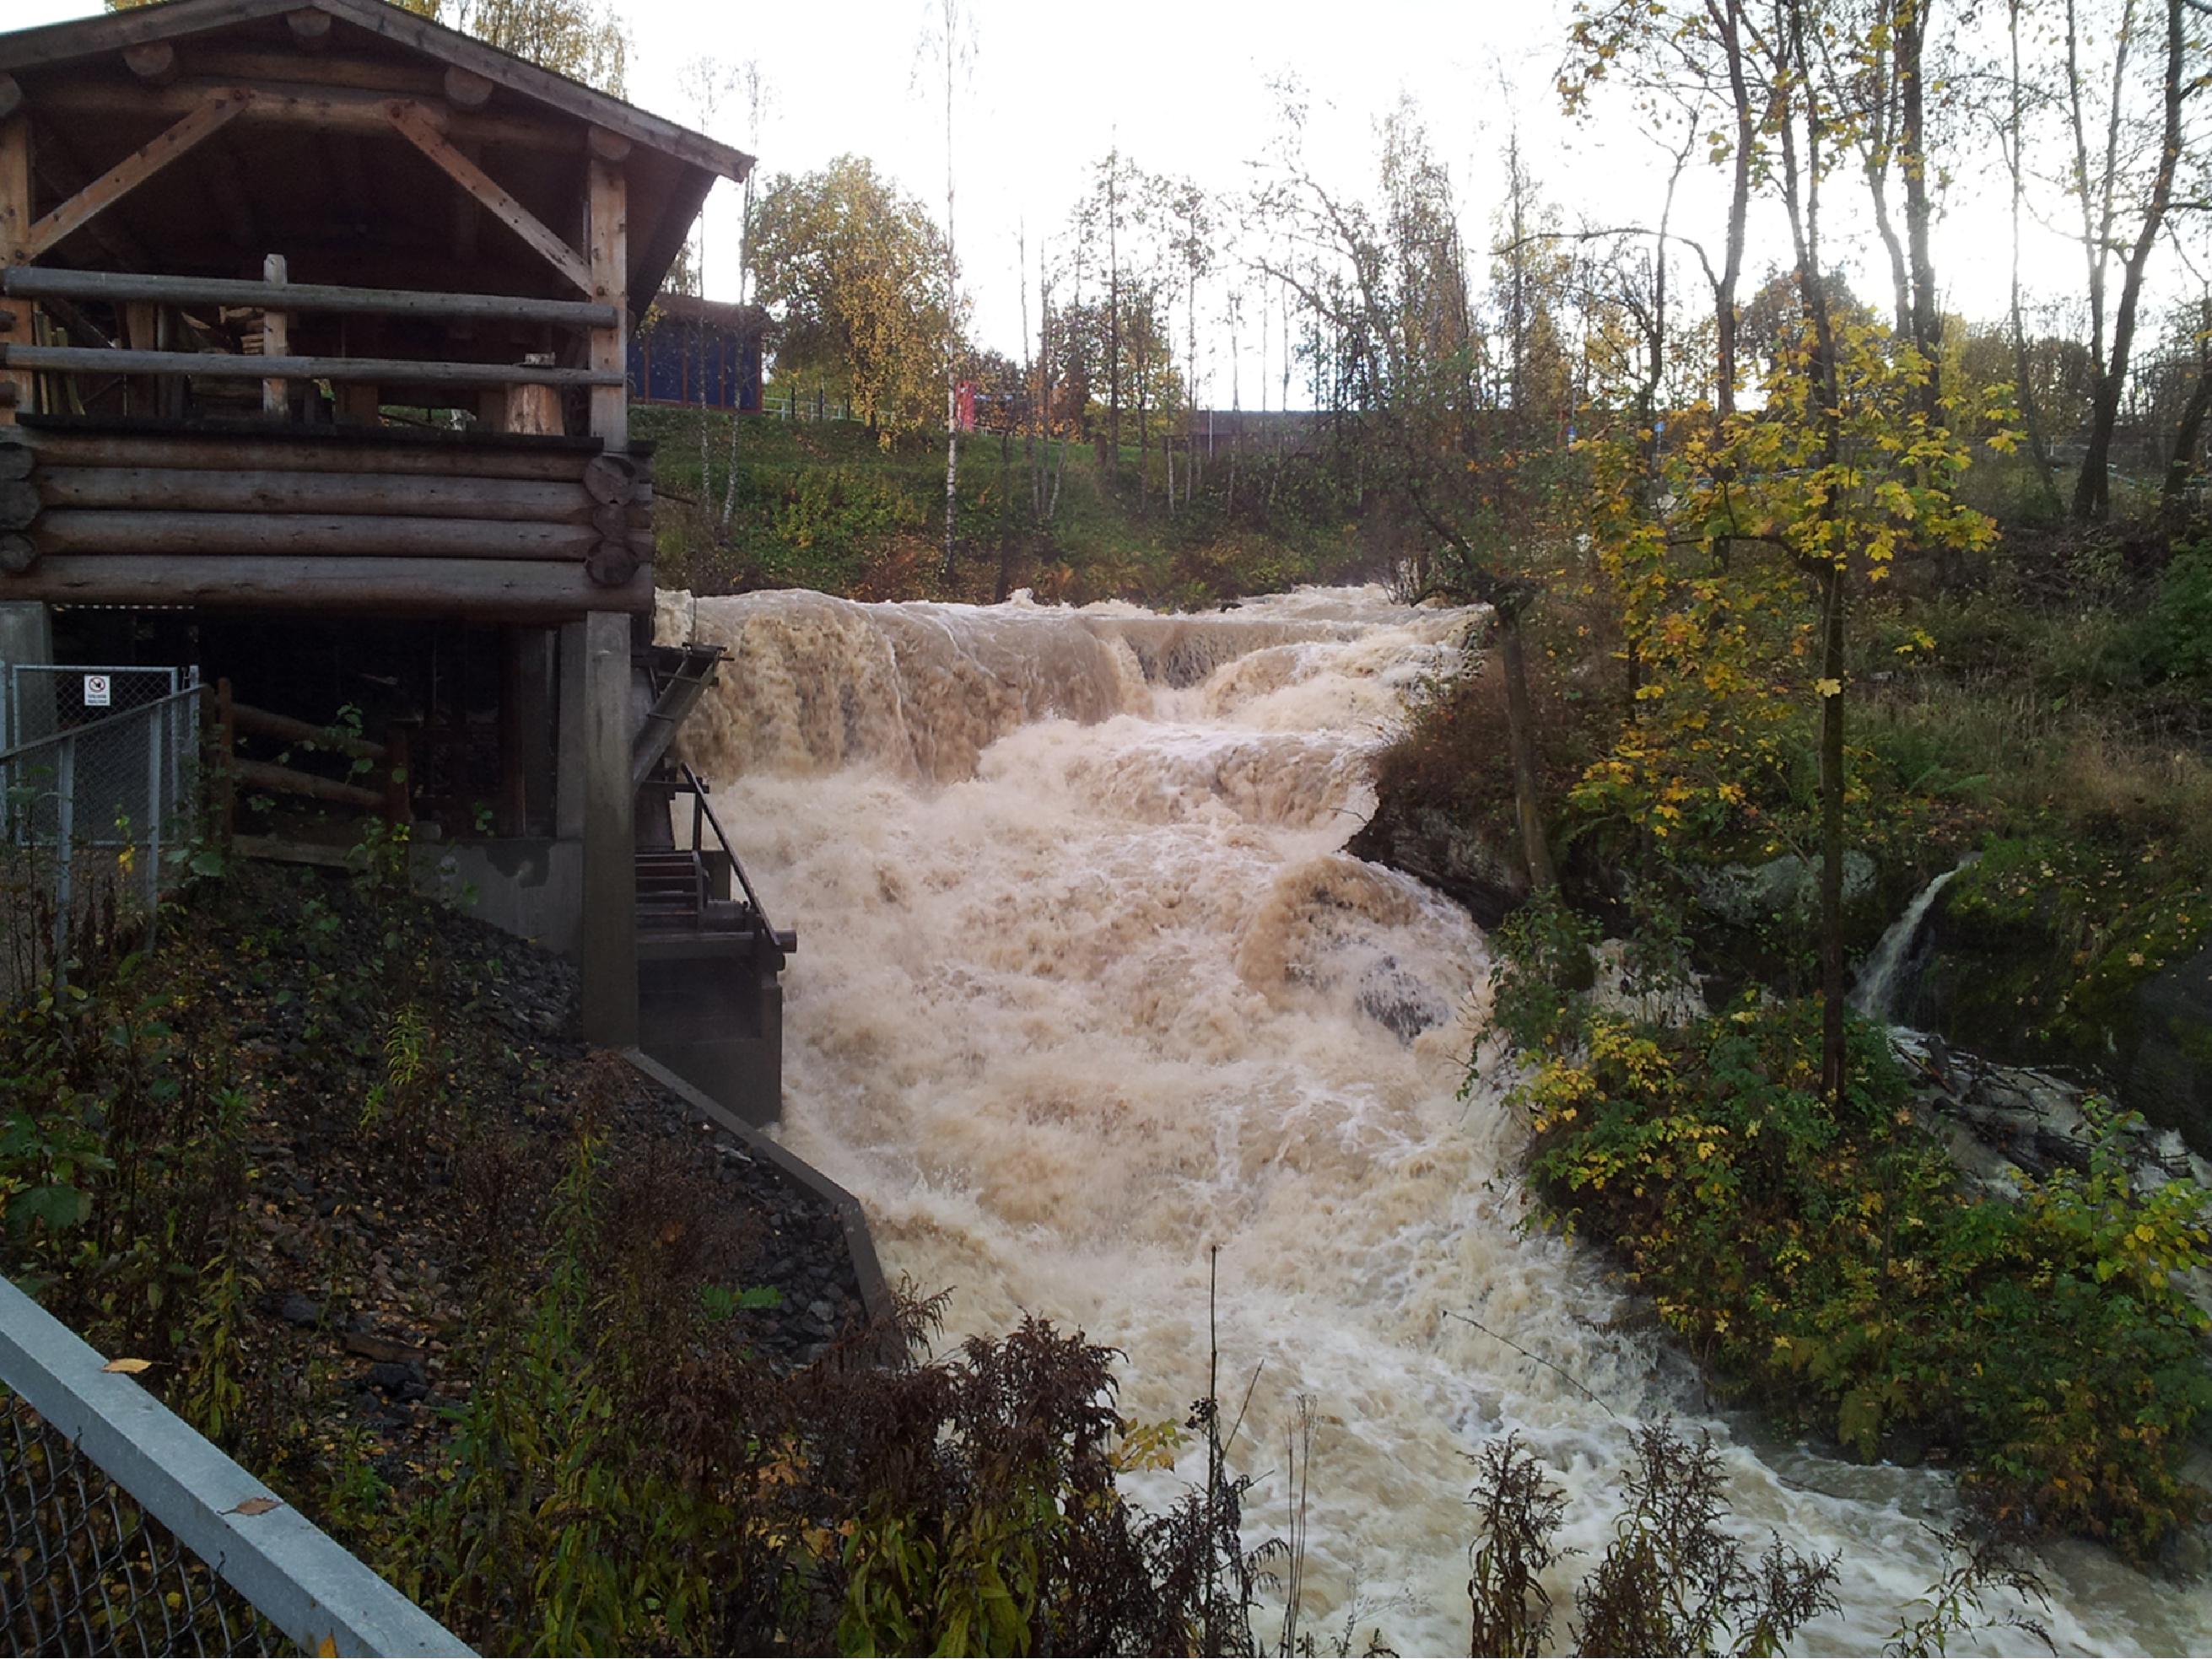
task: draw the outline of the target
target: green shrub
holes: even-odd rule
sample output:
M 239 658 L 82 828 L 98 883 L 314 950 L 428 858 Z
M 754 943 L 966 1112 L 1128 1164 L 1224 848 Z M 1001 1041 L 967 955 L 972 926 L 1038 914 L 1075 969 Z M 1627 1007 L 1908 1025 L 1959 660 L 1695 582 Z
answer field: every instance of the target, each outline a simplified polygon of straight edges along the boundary
M 2157 667 L 2174 678 L 2212 678 L 2212 540 L 2179 548 L 2165 572 L 2150 611 L 2152 647 Z
M 1929 989 L 1948 1029 L 2001 1053 L 2093 1066 L 2132 1048 L 2138 1020 L 2137 995 L 2144 981 L 2194 953 L 2212 933 L 2212 903 L 2194 860 L 2158 842 L 2112 844 L 2081 838 L 2039 836 L 1996 841 L 1947 889 L 1943 915 L 1944 953 L 1931 973 Z
M 2177 1182 L 2147 1197 L 2132 1193 L 2107 1121 L 2087 1171 L 2028 1182 L 2020 1202 L 1966 1194 L 1939 1140 L 1918 1125 L 1906 1081 L 1880 1030 L 1856 1024 L 1844 1108 L 1832 1112 L 1819 1092 L 1820 1009 L 1812 1000 L 1738 1009 L 1675 1030 L 1585 1012 L 1576 1028 L 1553 1035 L 1523 1097 L 1537 1133 L 1531 1180 L 1554 1214 L 1613 1251 L 1664 1321 L 1723 1387 L 1867 1458 L 1917 1443 L 1962 1464 L 1966 1487 L 1994 1514 L 2052 1531 L 2106 1538 L 2136 1559 L 2201 1513 L 2205 1495 L 2182 1475 L 2183 1456 L 2212 1408 L 2212 1381 L 2200 1348 L 2208 1318 L 2173 1284 L 2173 1274 L 2212 1261 L 2201 1189 Z

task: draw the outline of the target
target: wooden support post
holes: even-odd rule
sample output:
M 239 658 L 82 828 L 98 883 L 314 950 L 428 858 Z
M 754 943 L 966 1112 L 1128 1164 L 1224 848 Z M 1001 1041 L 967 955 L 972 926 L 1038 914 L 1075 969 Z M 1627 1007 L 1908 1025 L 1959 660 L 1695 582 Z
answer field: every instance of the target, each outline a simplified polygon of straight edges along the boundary
M 217 787 L 219 800 L 219 819 L 223 841 L 230 841 L 235 830 L 235 761 L 236 733 L 231 681 L 226 677 L 218 678 L 216 687 L 216 705 Z
M 524 664 L 518 627 L 510 624 L 499 629 L 501 684 L 498 718 L 500 781 L 495 824 L 499 835 L 514 838 L 526 834 L 526 818 L 524 749 L 527 736 L 522 724 L 524 697 Z
M 266 309 L 263 313 L 262 350 L 264 356 L 283 357 L 289 356 L 289 314 L 282 310 Z M 283 378 L 269 378 L 263 380 L 264 413 L 281 420 L 289 415 L 288 384 Z M 288 266 L 284 255 L 272 253 L 264 257 L 263 279 L 272 285 L 281 285 L 288 282 Z
M 616 307 L 617 321 L 613 328 L 594 328 L 590 334 L 590 367 L 598 372 L 623 378 L 615 384 L 594 386 L 591 401 L 591 433 L 605 440 L 608 451 L 619 453 L 628 447 L 627 409 L 627 179 L 618 152 L 610 160 L 601 149 L 627 150 L 627 143 L 595 127 L 592 132 L 592 154 L 587 162 L 586 242 L 591 297 Z
M 555 744 L 554 802 L 554 834 L 557 839 L 581 842 L 585 832 L 583 721 L 581 716 L 585 680 L 586 628 L 581 621 L 562 623 L 555 633 L 554 696 Z
M 583 765 L 584 869 L 580 962 L 582 1028 L 586 1042 L 617 1048 L 635 1046 L 638 1027 L 633 789 L 629 771 L 631 736 L 629 620 L 618 612 L 593 611 L 585 620 L 581 744 Z
M 28 244 L 33 214 L 31 131 L 28 116 L 19 111 L 0 115 L 0 267 L 29 263 Z M 12 370 L 0 375 L 0 426 L 13 426 L 18 410 L 29 410 L 33 395 L 33 374 Z M 30 301 L 0 301 L 0 344 L 28 345 L 34 340 Z M 13 81 L 0 76 L 13 88 Z
M 521 736 L 524 834 L 540 834 L 553 827 L 554 688 L 556 630 L 542 625 L 522 624 L 514 629 L 519 661 L 517 718 Z
M 582 729 L 584 894 L 580 960 L 585 1040 L 605 1046 L 634 1046 L 638 1029 L 635 910 L 635 794 L 629 766 L 635 715 L 632 707 L 630 617 L 617 612 L 595 610 L 585 620 Z M 595 130 L 586 173 L 583 216 L 590 295 L 617 308 L 617 326 L 594 328 L 590 334 L 591 368 L 611 377 L 623 371 L 626 335 L 627 204 L 622 139 Z M 590 430 L 614 453 L 628 448 L 626 374 L 614 385 L 593 387 Z

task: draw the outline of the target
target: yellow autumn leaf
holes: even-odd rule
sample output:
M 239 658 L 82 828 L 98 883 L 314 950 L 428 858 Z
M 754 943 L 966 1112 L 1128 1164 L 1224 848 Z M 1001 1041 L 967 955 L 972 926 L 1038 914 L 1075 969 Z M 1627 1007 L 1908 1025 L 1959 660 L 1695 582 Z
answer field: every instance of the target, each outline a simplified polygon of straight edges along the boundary
M 149 1369 L 153 1362 L 138 1358 L 118 1358 L 109 1361 L 101 1368 L 104 1372 L 127 1375 L 137 1375 Z
M 1815 681 L 1814 688 L 1817 694 L 1823 697 L 1832 697 L 1841 695 L 1843 688 L 1840 681 L 1833 678 L 1824 678 Z

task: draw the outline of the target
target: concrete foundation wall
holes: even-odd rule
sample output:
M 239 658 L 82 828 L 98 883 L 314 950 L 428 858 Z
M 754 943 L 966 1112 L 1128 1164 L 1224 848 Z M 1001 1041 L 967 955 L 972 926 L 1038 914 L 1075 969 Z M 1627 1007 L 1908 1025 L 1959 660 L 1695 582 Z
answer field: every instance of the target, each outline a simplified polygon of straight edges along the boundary
M 782 990 L 775 973 L 741 958 L 709 957 L 647 960 L 640 964 L 640 1048 L 747 1124 L 765 1127 L 780 1118 Z
M 51 609 L 42 602 L 0 602 L 0 701 L 8 696 L 9 676 L 5 672 L 8 665 L 20 663 L 51 664 L 56 659 Z M 0 746 L 5 745 L 11 714 L 15 728 L 27 738 L 52 732 L 54 722 L 52 684 L 49 677 L 31 676 L 25 695 L 44 697 L 42 710 L 9 711 L 0 702 Z
M 453 899 L 469 915 L 574 960 L 579 950 L 581 933 L 584 853 L 580 839 L 515 838 L 420 846 L 415 854 L 417 885 Z

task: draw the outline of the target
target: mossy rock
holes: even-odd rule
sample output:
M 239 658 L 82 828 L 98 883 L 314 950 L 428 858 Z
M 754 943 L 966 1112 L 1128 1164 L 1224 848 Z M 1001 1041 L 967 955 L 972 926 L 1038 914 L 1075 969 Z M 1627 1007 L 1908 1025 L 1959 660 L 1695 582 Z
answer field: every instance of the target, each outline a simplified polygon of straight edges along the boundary
M 1709 978 L 1708 992 L 1723 1000 L 1750 985 L 1803 994 L 1816 984 L 1819 928 L 1819 866 L 1815 861 L 1786 854 L 1756 864 L 1737 863 L 1691 868 L 1686 874 L 1696 904 L 1692 929 L 1696 964 Z M 1918 872 L 1881 864 L 1867 850 L 1850 848 L 1844 853 L 1844 914 L 1846 952 L 1856 959 L 1871 948 L 1918 885 Z
M 2212 1156 L 2212 897 L 2199 873 L 2155 845 L 2118 847 L 2033 836 L 1998 841 L 1943 891 L 1931 914 L 1932 962 L 1901 1012 L 1908 1023 L 1939 1032 L 1959 1045 L 2005 1061 L 2066 1066 L 2098 1073 L 2129 1107 L 2182 1134 L 2198 1152 Z

